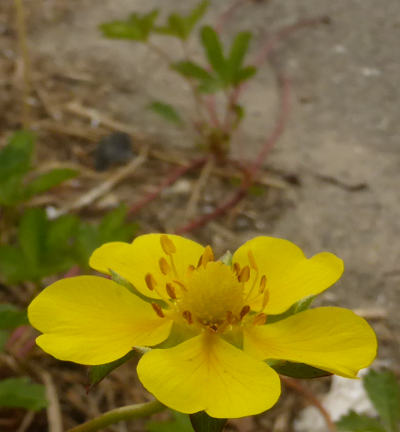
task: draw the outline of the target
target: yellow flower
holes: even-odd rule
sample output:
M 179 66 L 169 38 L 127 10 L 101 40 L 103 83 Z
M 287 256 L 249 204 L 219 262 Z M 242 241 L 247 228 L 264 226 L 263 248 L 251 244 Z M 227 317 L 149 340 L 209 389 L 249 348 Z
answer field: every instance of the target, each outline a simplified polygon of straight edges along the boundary
M 212 249 L 175 235 L 151 234 L 137 237 L 132 244 L 117 242 L 107 243 L 95 251 L 90 260 L 91 267 L 106 274 L 115 273 L 132 284 L 137 291 L 137 295 L 125 287 L 109 279 L 93 276 L 81 276 L 61 280 L 48 287 L 33 300 L 28 310 L 30 323 L 43 333 L 36 341 L 43 350 L 59 359 L 90 365 L 102 364 L 116 360 L 137 346 L 156 347 L 143 354 L 137 368 L 138 376 L 146 389 L 168 407 L 186 413 L 192 413 L 204 410 L 211 416 L 218 418 L 235 418 L 263 412 L 275 404 L 280 394 L 280 381 L 277 373 L 264 361 L 277 359 L 303 363 L 346 377 L 354 378 L 360 369 L 369 365 L 375 357 L 377 345 L 375 334 L 366 321 L 349 310 L 335 307 L 321 307 L 301 312 L 269 324 L 268 316 L 282 313 L 299 300 L 318 294 L 336 282 L 343 272 L 343 262 L 333 254 L 324 252 L 307 259 L 299 248 L 289 241 L 268 237 L 257 237 L 247 242 L 234 253 L 231 266 L 215 260 Z

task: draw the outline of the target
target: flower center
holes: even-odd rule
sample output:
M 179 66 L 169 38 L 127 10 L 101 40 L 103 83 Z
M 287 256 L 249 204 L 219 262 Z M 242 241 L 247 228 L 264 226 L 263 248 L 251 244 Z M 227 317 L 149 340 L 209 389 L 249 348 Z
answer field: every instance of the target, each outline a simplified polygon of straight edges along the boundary
M 231 320 L 235 317 L 240 318 L 240 313 L 244 306 L 243 286 L 239 282 L 229 267 L 221 262 L 209 262 L 205 267 L 201 266 L 189 274 L 185 285 L 188 291 L 184 291 L 182 297 L 177 300 L 177 307 L 183 312 L 189 312 L 193 321 L 215 330 L 221 327 L 221 325 Z
M 151 303 L 158 316 L 163 317 L 167 315 L 172 319 L 209 330 L 221 333 L 237 325 L 241 325 L 243 321 L 256 326 L 265 323 L 266 316 L 263 311 L 268 301 L 268 290 L 266 290 L 266 279 L 265 275 L 260 276 L 253 254 L 249 251 L 249 264 L 242 268 L 236 263 L 231 267 L 219 261 L 214 261 L 214 255 L 210 246 L 206 247 L 196 266 L 190 265 L 184 274 L 178 274 L 175 262 L 176 247 L 171 239 L 166 235 L 162 235 L 160 239 L 162 249 L 165 255 L 159 259 L 159 267 L 161 272 L 167 279 L 164 290 L 150 273 L 145 276 L 145 281 L 149 289 L 156 292 L 169 306 L 164 310 L 158 303 Z M 261 298 L 262 306 L 260 311 L 251 310 L 250 304 Z

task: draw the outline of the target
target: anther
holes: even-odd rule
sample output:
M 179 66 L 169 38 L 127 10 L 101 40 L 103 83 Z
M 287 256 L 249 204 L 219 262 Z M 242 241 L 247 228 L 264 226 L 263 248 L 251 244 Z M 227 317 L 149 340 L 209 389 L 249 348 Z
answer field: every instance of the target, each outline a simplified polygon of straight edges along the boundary
M 236 262 L 233 264 L 233 268 L 236 274 L 239 275 L 240 273 L 240 267 L 239 263 Z
M 265 290 L 267 280 L 265 275 L 264 274 L 261 278 L 259 288 L 259 293 L 263 293 Z
M 227 313 L 227 317 L 226 319 L 229 324 L 232 324 L 234 321 L 234 316 L 232 312 L 233 311 L 228 311 Z
M 267 318 L 266 314 L 262 313 L 260 313 L 256 315 L 253 321 L 253 325 L 262 325 L 266 323 Z
M 171 298 L 175 300 L 177 298 L 176 295 L 175 288 L 170 283 L 166 283 L 166 291 L 170 298 Z
M 238 281 L 244 283 L 248 281 L 250 277 L 250 268 L 249 266 L 245 266 L 240 272 L 238 276 Z
M 182 314 L 183 318 L 189 323 L 187 324 L 192 324 L 193 322 L 191 312 L 187 310 L 185 310 Z
M 247 315 L 248 314 L 250 310 L 250 306 L 249 305 L 245 305 L 241 310 L 240 315 L 240 319 L 243 319 L 245 315 Z
M 155 303 L 151 303 L 151 305 L 153 309 L 159 317 L 164 318 L 162 317 L 166 317 L 165 316 L 160 306 L 161 305 L 159 305 Z
M 178 280 L 174 280 L 172 281 L 185 291 L 187 291 L 187 289 L 185 285 L 181 282 Z
M 171 255 L 175 253 L 176 252 L 176 248 L 174 244 L 170 238 L 167 235 L 163 234 L 162 234 L 160 238 L 160 240 L 161 246 L 163 250 L 167 255 Z
M 205 268 L 209 262 L 214 260 L 214 255 L 211 247 L 208 244 L 205 249 L 202 256 L 201 265 Z
M 264 294 L 262 305 L 262 309 L 260 310 L 264 310 L 268 302 L 270 297 L 269 292 L 269 290 L 266 290 Z
M 189 265 L 188 267 L 188 271 L 191 272 L 195 270 L 195 266 L 193 265 Z
M 167 275 L 171 270 L 171 269 L 168 263 L 164 257 L 163 257 L 159 259 L 159 265 L 161 272 L 165 275 Z
M 203 259 L 203 255 L 201 255 L 198 261 L 196 268 L 199 268 L 202 264 Z
M 157 284 L 157 283 L 152 274 L 148 273 L 147 275 L 146 273 L 145 280 L 146 284 L 149 290 L 153 291 L 155 288 Z
M 248 258 L 250 265 L 250 266 L 253 270 L 258 271 L 258 268 L 253 254 L 251 250 L 249 250 L 248 253 Z

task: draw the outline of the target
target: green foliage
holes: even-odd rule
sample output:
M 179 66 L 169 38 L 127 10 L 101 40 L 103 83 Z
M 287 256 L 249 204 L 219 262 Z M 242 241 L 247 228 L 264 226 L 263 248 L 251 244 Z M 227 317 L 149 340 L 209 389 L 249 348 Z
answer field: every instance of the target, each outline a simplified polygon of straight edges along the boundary
M 170 122 L 178 125 L 182 124 L 182 120 L 179 114 L 175 109 L 174 107 L 169 104 L 159 101 L 153 101 L 149 106 L 150 109 L 157 114 L 166 120 Z
M 364 387 L 371 401 L 379 415 L 379 419 L 373 418 L 366 415 L 361 415 L 351 411 L 340 419 L 336 424 L 339 431 L 348 432 L 396 432 L 400 431 L 399 423 L 400 419 L 400 387 L 395 375 L 389 371 L 384 371 L 378 372 L 371 369 L 363 379 Z
M 0 272 L 8 283 L 15 283 L 27 280 L 38 282 L 44 277 L 66 271 L 75 264 L 71 242 L 76 228 L 79 222 L 77 218 L 69 215 L 63 216 L 55 220 L 49 220 L 44 209 L 38 208 L 33 208 L 26 210 L 20 220 L 16 244 L 12 245 L 0 245 Z
M 136 223 L 125 223 L 127 208 L 122 206 L 105 215 L 101 221 L 96 224 L 85 222 L 72 215 L 65 215 L 53 220 L 49 220 L 44 209 L 34 208 L 26 210 L 20 220 L 16 242 L 11 245 L 0 245 L 0 274 L 8 283 L 16 283 L 28 280 L 37 282 L 41 281 L 44 277 L 65 272 L 73 266 L 78 264 L 83 267 L 87 267 L 89 258 L 94 249 L 109 241 L 126 241 L 132 239 L 137 229 Z
M 225 58 L 223 47 L 218 35 L 214 29 L 210 26 L 204 26 L 201 30 L 201 42 L 203 46 L 206 57 L 213 71 L 209 71 L 196 63 L 188 60 L 178 62 L 172 65 L 173 69 L 184 76 L 198 81 L 198 90 L 205 93 L 212 93 L 230 87 L 236 87 L 244 81 L 252 77 L 257 72 L 254 66 L 243 66 L 244 59 L 249 47 L 251 37 L 251 33 L 247 32 L 242 32 L 237 34 L 233 42 L 228 55 Z
M 167 22 L 164 26 L 156 27 L 155 31 L 162 34 L 176 37 L 182 40 L 187 40 L 195 26 L 198 22 L 204 15 L 209 5 L 209 0 L 204 0 L 196 6 L 189 14 L 185 16 L 177 13 L 172 13 L 168 18 Z
M 395 432 L 399 430 L 400 412 L 400 387 L 396 380 L 396 376 L 392 372 L 388 371 L 376 372 L 378 371 L 371 370 L 363 379 L 364 386 L 367 392 L 369 397 L 380 417 L 387 430 L 391 432 Z
M 0 205 L 7 206 L 14 206 L 19 203 L 28 200 L 35 195 L 44 192 L 53 187 L 58 185 L 64 181 L 77 176 L 77 171 L 69 169 L 56 169 L 40 175 L 35 176 L 29 180 L 26 177 L 29 173 L 31 169 L 32 156 L 34 147 L 35 137 L 32 133 L 25 131 L 20 131 L 13 134 L 8 143 L 0 152 L 0 164 L 1 168 L 0 175 Z
M 11 378 L 0 381 L 0 406 L 2 407 L 23 408 L 35 411 L 37 411 L 47 406 L 47 401 L 45 395 L 45 390 L 44 386 L 30 382 L 30 380 L 24 376 L 20 378 Z
M 343 416 L 336 424 L 337 428 L 339 432 L 385 432 L 385 428 L 380 424 L 378 420 L 367 416 L 358 414 L 351 410 L 347 415 Z
M 100 29 L 106 37 L 114 39 L 124 39 L 145 42 L 148 40 L 150 34 L 154 29 L 154 23 L 158 15 L 158 10 L 154 10 L 146 14 L 141 15 L 136 13 L 131 14 L 127 20 L 123 21 L 118 20 L 101 24 Z
M 76 258 L 79 265 L 88 269 L 88 259 L 93 251 L 104 243 L 112 241 L 125 241 L 132 240 L 136 232 L 138 227 L 136 223 L 128 223 L 125 221 L 127 213 L 127 209 L 126 206 L 120 206 L 103 217 L 103 219 L 97 224 L 93 224 L 85 222 L 81 222 L 77 229 L 75 249 L 76 253 Z
M 148 432 L 193 432 L 193 428 L 190 421 L 188 415 L 178 412 L 171 410 L 173 419 L 168 421 L 151 421 L 147 423 L 146 428 Z
M 101 365 L 92 366 L 89 370 L 89 378 L 90 388 L 97 384 L 101 381 L 109 374 L 114 370 L 128 361 L 134 357 L 137 353 L 133 350 L 128 353 L 123 357 L 119 359 L 109 363 Z
M 11 304 L 0 304 L 0 330 L 2 331 L 7 330 L 11 330 L 19 326 L 28 324 L 26 312 L 19 309 L 15 306 Z
M 227 420 L 223 419 L 210 417 L 208 414 L 203 411 L 196 413 L 190 415 L 190 420 L 192 424 L 193 428 L 195 432 L 222 432 L 226 424 Z

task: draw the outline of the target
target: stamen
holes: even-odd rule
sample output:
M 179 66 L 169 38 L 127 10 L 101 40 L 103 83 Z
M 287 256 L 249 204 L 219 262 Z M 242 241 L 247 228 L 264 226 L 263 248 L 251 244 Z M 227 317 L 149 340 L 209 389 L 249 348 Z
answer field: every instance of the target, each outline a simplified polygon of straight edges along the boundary
M 166 317 L 165 316 L 160 306 L 161 305 L 159 305 L 155 303 L 151 303 L 151 305 L 153 309 L 159 317 L 164 318 L 162 317 Z
M 266 290 L 264 294 L 262 305 L 261 311 L 263 311 L 268 303 L 270 297 L 269 290 Z
M 228 311 L 227 313 L 227 317 L 226 319 L 229 324 L 232 324 L 234 322 L 235 318 L 232 312 L 233 311 Z
M 203 259 L 203 255 L 201 255 L 198 261 L 196 268 L 199 268 L 201 266 Z
M 262 325 L 266 323 L 267 318 L 266 314 L 262 313 L 260 313 L 256 315 L 253 321 L 253 325 Z
M 247 315 L 248 314 L 250 310 L 250 306 L 249 305 L 245 305 L 242 309 L 240 313 L 240 319 L 243 319 L 245 315 Z
M 177 298 L 176 294 L 175 289 L 170 283 L 166 283 L 166 291 L 170 298 L 171 298 L 175 300 Z
M 150 291 L 153 291 L 157 285 L 157 283 L 152 274 L 148 273 L 145 277 L 145 281 L 147 286 Z
M 187 289 L 185 285 L 181 282 L 178 280 L 174 280 L 172 281 L 185 291 L 187 291 Z
M 161 272 L 165 275 L 167 275 L 171 270 L 171 269 L 168 263 L 164 257 L 161 257 L 159 261 L 159 265 Z
M 250 268 L 249 266 L 245 266 L 240 272 L 240 273 L 238 276 L 238 278 L 239 282 L 244 283 L 248 281 L 250 277 Z
M 163 234 L 162 234 L 160 238 L 160 240 L 161 246 L 163 250 L 167 255 L 171 255 L 175 253 L 176 252 L 176 248 L 174 244 L 170 238 L 167 235 Z
M 240 274 L 240 267 L 239 263 L 235 262 L 233 265 L 234 272 L 235 272 L 237 276 Z
M 265 275 L 264 274 L 261 278 L 259 288 L 259 292 L 260 294 L 264 292 L 265 290 L 267 280 Z
M 192 324 L 193 322 L 191 312 L 187 310 L 185 310 L 182 314 L 183 318 L 189 323 L 187 324 Z
M 205 268 L 210 261 L 214 261 L 214 255 L 211 247 L 208 244 L 205 249 L 202 256 L 201 265 Z
M 254 256 L 251 250 L 249 250 L 248 253 L 248 257 L 250 265 L 250 266 L 253 270 L 258 271 L 258 267 L 255 260 Z

